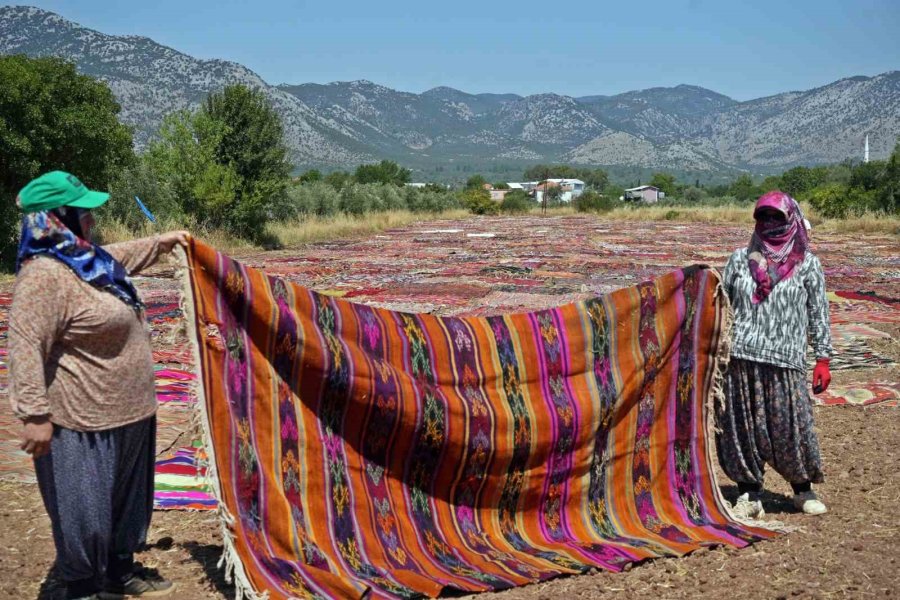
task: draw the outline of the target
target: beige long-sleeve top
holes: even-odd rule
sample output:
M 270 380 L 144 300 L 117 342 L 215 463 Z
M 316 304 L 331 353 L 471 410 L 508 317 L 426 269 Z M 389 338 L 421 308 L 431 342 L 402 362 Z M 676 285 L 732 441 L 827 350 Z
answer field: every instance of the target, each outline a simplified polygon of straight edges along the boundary
M 83 281 L 65 264 L 51 257 L 41 255 L 26 262 L 17 274 L 9 317 L 9 396 L 13 411 L 20 418 L 48 415 L 54 424 L 77 431 L 100 431 L 133 423 L 152 416 L 157 408 L 154 389 L 154 374 L 149 332 L 144 316 L 111 294 L 100 290 Z M 159 256 L 159 237 L 103 246 L 131 275 L 152 265 Z

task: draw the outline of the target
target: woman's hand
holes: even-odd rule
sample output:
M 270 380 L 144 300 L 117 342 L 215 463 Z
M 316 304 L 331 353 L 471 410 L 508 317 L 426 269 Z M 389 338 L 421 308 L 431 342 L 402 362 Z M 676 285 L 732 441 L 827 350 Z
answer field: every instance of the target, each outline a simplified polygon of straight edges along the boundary
M 827 390 L 831 380 L 831 376 L 829 367 L 830 359 L 818 359 L 813 372 L 813 391 L 816 395 Z
M 186 247 L 191 234 L 187 231 L 181 230 L 179 231 L 174 231 L 161 234 L 159 238 L 160 253 L 170 253 L 176 244 Z
M 50 452 L 50 444 L 53 433 L 53 426 L 47 415 L 28 417 L 25 421 L 20 448 L 35 458 L 42 456 Z

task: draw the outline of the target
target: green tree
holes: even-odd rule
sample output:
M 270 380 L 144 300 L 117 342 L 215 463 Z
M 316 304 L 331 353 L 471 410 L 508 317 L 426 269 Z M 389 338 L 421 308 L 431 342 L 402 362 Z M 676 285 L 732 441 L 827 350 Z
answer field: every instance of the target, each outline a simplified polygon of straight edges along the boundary
M 810 191 L 809 200 L 814 209 L 820 214 L 825 217 L 834 218 L 841 218 L 846 217 L 850 208 L 849 196 L 847 187 L 837 183 L 831 183 L 816 188 Z
M 676 194 L 678 190 L 678 185 L 674 176 L 668 173 L 658 172 L 653 175 L 649 184 L 650 185 L 656 187 L 665 194 L 668 199 L 672 199 Z
M 102 217 L 115 219 L 124 224 L 132 231 L 137 232 L 149 222 L 136 203 L 135 197 L 139 197 L 141 201 L 157 219 L 168 217 L 177 217 L 182 211 L 171 185 L 157 173 L 149 159 L 145 156 L 138 159 L 115 176 L 109 187 L 110 201 L 102 208 Z
M 323 178 L 322 174 L 319 170 L 315 169 L 309 169 L 300 175 L 297 180 L 301 183 L 308 183 L 321 181 Z
M 762 182 L 759 187 L 763 194 L 769 191 L 778 190 L 782 189 L 782 180 L 781 176 L 767 176 Z M 723 193 L 728 193 L 727 190 Z
M 796 198 L 800 197 L 804 197 L 806 193 L 819 186 L 825 183 L 827 172 L 825 169 L 817 168 L 812 169 L 807 167 L 800 166 L 791 169 L 782 174 L 781 179 L 781 190 Z
M 523 174 L 523 178 L 527 181 L 542 181 L 554 177 L 553 172 L 553 167 L 549 165 L 537 164 L 526 169 Z
M 152 142 L 145 156 L 151 170 L 159 180 L 166 182 L 174 194 L 183 213 L 194 216 L 200 224 L 215 228 L 223 228 L 239 233 L 233 227 L 232 212 L 237 203 L 241 182 L 240 177 L 231 165 L 218 163 L 216 159 L 217 150 L 220 141 L 225 134 L 225 125 L 213 119 L 203 109 L 195 112 L 181 111 L 171 114 L 164 119 L 156 140 Z
M 886 170 L 886 163 L 883 161 L 873 161 L 868 163 L 860 163 L 852 168 L 849 182 L 849 186 L 853 188 L 858 188 L 867 191 L 877 190 L 881 188 Z
M 340 171 L 334 171 L 328 174 L 324 178 L 324 182 L 332 186 L 335 190 L 340 191 L 344 187 L 353 183 L 354 181 L 353 175 L 348 172 L 338 170 Z
M 561 185 L 548 185 L 542 194 L 542 204 L 544 208 L 549 207 L 555 207 L 561 205 L 562 191 Z
M 900 143 L 897 143 L 891 155 L 886 164 L 881 187 L 877 197 L 878 207 L 883 210 L 891 214 L 896 214 L 900 213 Z
M 493 189 L 500 190 L 506 190 L 510 189 L 510 187 L 507 183 L 503 182 L 497 182 L 492 184 Z
M 362 184 L 377 183 L 398 185 L 403 185 L 407 183 L 411 180 L 411 170 L 402 167 L 393 161 L 384 160 L 379 163 L 359 166 L 354 173 L 354 177 L 357 182 Z
M 291 165 L 287 159 L 288 151 L 284 141 L 283 127 L 280 118 L 262 92 L 242 85 L 232 85 L 224 88 L 222 92 L 209 95 L 204 106 L 205 114 L 222 125 L 215 147 L 215 162 L 234 171 L 238 178 L 235 201 L 227 215 L 229 229 L 250 239 L 257 239 L 262 236 L 265 223 L 275 205 L 282 201 L 288 185 Z
M 729 194 L 733 196 L 740 202 L 747 202 L 755 199 L 760 195 L 759 190 L 754 184 L 749 174 L 741 174 L 729 187 Z
M 609 178 L 608 174 L 605 170 L 597 168 L 592 170 L 585 170 L 579 174 L 579 178 L 583 180 L 588 188 L 599 191 L 604 190 L 609 183 Z
M 682 195 L 684 200 L 688 202 L 695 203 L 699 202 L 703 200 L 707 197 L 705 190 L 701 188 L 693 186 L 685 189 Z
M 476 174 L 468 178 L 466 182 L 465 188 L 470 190 L 473 189 L 482 189 L 485 184 L 487 184 L 487 180 L 480 174 Z
M 0 57 L 0 261 L 7 266 L 13 263 L 19 218 L 14 202 L 18 191 L 34 177 L 51 170 L 65 170 L 78 176 L 86 185 L 99 189 L 108 189 L 116 173 L 134 160 L 131 131 L 117 120 L 120 109 L 107 85 L 88 76 L 78 74 L 72 64 L 56 58 L 31 58 L 15 55 Z

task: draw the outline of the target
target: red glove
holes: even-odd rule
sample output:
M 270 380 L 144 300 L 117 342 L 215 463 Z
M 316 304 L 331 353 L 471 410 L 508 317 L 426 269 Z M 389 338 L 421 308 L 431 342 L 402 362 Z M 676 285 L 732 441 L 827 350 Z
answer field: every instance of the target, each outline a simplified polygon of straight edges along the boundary
M 813 373 L 813 391 L 816 395 L 827 390 L 831 380 L 831 376 L 829 367 L 830 359 L 824 358 L 817 359 L 817 361 Z

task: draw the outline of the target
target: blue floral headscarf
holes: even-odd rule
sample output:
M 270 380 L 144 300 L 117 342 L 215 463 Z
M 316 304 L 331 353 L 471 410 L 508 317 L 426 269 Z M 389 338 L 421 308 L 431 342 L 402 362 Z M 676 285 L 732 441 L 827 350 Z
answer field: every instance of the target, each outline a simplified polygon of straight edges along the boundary
M 33 257 L 43 255 L 52 257 L 68 266 L 80 279 L 97 288 L 112 294 L 136 310 L 142 311 L 144 306 L 123 265 L 102 248 L 81 238 L 62 222 L 60 218 L 51 211 L 39 211 L 25 214 L 23 218 L 21 238 L 18 250 L 16 265 L 16 273 L 25 261 Z

